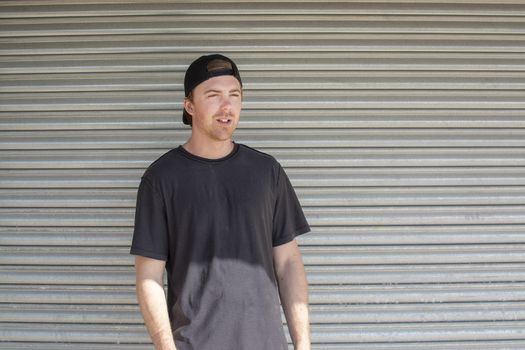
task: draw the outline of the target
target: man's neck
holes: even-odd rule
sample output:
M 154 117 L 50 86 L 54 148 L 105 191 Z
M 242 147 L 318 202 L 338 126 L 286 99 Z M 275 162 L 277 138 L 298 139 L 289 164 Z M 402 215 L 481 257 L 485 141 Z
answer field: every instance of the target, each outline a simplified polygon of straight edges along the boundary
M 232 140 L 222 141 L 213 141 L 204 143 L 202 142 L 198 142 L 190 137 L 190 138 L 183 146 L 185 150 L 194 155 L 200 157 L 210 159 L 218 159 L 222 158 L 226 156 L 232 152 L 234 147 Z

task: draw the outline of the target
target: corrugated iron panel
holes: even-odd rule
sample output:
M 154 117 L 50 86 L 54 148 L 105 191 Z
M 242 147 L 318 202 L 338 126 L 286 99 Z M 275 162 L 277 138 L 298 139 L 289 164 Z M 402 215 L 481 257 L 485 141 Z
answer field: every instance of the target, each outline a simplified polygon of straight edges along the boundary
M 522 301 L 525 295 L 525 283 L 509 282 L 507 283 L 472 284 L 460 284 L 380 285 L 373 286 L 367 285 L 311 285 L 310 290 L 310 301 L 314 304 L 331 304 L 345 305 L 397 303 L 432 303 L 436 304 L 447 303 L 484 302 L 492 300 L 503 301 Z M 52 285 L 9 285 L 0 285 L 0 295 L 5 303 L 60 304 L 71 304 L 73 295 L 76 304 L 87 305 L 130 305 L 135 303 L 135 291 L 133 286 L 122 285 L 74 286 Z
M 132 258 L 127 254 L 131 237 L 136 190 L 143 169 L 161 154 L 183 142 L 190 132 L 180 121 L 183 74 L 187 66 L 197 55 L 218 50 L 234 57 L 245 80 L 245 105 L 236 140 L 273 154 L 286 167 L 314 231 L 300 239 L 310 284 L 313 348 L 330 350 L 355 349 L 371 350 L 430 349 L 514 350 L 525 348 L 525 135 L 525 5 L 522 0 L 378 1 L 199 1 L 95 0 L 1 1 L 0 6 L 0 321 L 0 349 L 151 349 L 135 302 Z

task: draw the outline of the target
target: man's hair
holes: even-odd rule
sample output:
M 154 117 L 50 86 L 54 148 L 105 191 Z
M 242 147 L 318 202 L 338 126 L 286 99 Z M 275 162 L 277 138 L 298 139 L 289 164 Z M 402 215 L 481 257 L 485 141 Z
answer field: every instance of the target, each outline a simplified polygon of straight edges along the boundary
M 186 124 L 192 126 L 192 115 L 187 112 L 185 108 L 184 107 L 183 114 L 183 120 L 184 124 Z M 189 101 L 193 102 L 193 89 L 186 97 Z

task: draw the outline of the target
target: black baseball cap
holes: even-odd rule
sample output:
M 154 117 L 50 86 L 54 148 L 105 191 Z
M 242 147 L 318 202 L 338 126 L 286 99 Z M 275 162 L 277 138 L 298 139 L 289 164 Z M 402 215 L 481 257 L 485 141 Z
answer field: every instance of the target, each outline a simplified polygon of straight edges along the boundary
M 227 75 L 232 75 L 237 79 L 242 87 L 242 81 L 237 67 L 233 61 L 227 57 L 219 54 L 212 54 L 200 57 L 191 63 L 185 74 L 184 83 L 185 97 L 188 97 L 191 92 L 197 86 L 203 82 L 213 77 Z M 191 126 L 191 116 L 184 108 L 183 113 L 183 123 Z

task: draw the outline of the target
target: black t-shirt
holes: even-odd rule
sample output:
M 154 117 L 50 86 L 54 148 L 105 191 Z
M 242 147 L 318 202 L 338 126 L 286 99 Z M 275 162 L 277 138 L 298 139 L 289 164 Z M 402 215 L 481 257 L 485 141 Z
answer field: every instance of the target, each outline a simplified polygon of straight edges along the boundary
M 216 160 L 206 159 L 190 154 L 181 146 L 168 152 L 151 164 L 144 174 L 138 192 L 134 233 L 131 253 L 165 261 L 168 280 L 168 309 L 177 350 L 286 350 L 287 346 L 280 314 L 279 298 L 272 257 L 272 248 L 291 241 L 297 236 L 310 230 L 295 193 L 283 169 L 273 157 L 243 145 L 234 144 L 234 149 L 228 156 Z

